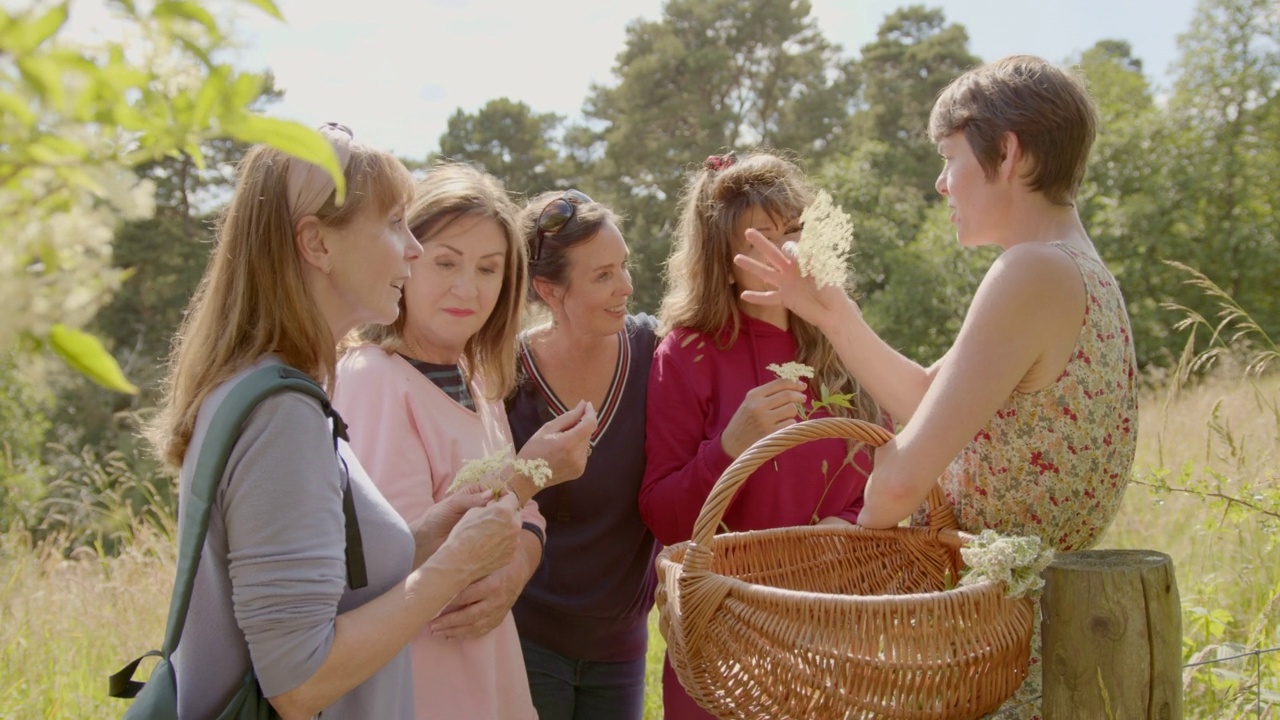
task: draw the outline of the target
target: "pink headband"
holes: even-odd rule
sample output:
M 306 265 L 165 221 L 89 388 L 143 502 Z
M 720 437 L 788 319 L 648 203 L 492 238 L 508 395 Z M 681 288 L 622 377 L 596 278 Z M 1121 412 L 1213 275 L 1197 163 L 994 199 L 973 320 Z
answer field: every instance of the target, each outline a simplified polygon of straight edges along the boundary
M 716 172 L 732 166 L 736 161 L 736 157 L 732 151 L 719 155 L 709 155 L 704 162 L 704 168 Z
M 336 188 L 329 172 L 316 165 L 295 158 L 290 160 L 287 173 L 288 202 L 292 220 L 295 225 L 302 218 L 318 211 Z M 337 155 L 339 165 L 345 173 L 350 157 L 350 148 L 354 133 L 346 126 L 338 123 L 330 122 L 317 129 L 332 145 Z

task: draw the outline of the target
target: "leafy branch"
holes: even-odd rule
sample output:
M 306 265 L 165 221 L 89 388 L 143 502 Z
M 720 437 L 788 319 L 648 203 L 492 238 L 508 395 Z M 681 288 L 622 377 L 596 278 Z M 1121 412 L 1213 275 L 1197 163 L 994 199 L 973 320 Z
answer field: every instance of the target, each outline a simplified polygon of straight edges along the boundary
M 1280 520 L 1280 513 L 1272 507 L 1265 506 L 1260 503 L 1227 494 L 1218 490 L 1211 490 L 1171 486 L 1167 484 L 1149 482 L 1144 480 L 1132 479 L 1131 484 L 1146 487 L 1161 492 L 1166 492 L 1187 494 L 1202 498 L 1218 500 L 1225 502 L 1227 510 L 1236 505 L 1265 516 Z

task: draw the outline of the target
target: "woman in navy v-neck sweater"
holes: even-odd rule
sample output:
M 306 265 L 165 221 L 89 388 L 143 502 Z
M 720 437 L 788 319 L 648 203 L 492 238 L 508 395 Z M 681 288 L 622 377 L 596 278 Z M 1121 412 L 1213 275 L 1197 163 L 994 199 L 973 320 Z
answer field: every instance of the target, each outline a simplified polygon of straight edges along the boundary
M 653 602 L 655 541 L 638 512 L 637 499 L 645 465 L 644 442 L 647 381 L 656 342 L 654 317 L 626 314 L 631 287 L 627 247 L 609 210 L 574 190 L 535 197 L 522 215 L 521 230 L 529 244 L 531 299 L 550 313 L 551 322 L 529 330 L 521 337 L 519 386 L 506 405 L 516 447 L 562 407 L 587 399 L 598 408 L 598 423 L 584 474 L 575 482 L 542 490 L 537 499 L 547 524 L 544 559 L 513 608 L 534 701 L 541 720 L 606 717 L 638 720 L 642 717 L 648 615 Z

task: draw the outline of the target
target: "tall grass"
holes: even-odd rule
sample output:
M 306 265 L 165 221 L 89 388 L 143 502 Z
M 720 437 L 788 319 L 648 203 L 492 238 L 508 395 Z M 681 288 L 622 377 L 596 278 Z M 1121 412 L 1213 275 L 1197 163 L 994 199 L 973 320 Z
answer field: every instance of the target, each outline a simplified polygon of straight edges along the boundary
M 1241 379 L 1239 371 L 1227 366 L 1195 386 L 1182 389 L 1171 402 L 1162 392 L 1143 398 L 1134 478 L 1119 514 L 1101 542 L 1104 547 L 1156 549 L 1172 556 L 1183 607 L 1184 662 L 1200 662 L 1280 646 L 1280 520 L 1279 512 L 1280 420 L 1275 411 L 1280 395 L 1280 376 Z M 1272 717 L 1280 707 L 1280 652 L 1188 669 L 1183 676 L 1187 718 Z
M 69 558 L 63 557 L 64 544 L 51 539 L 34 546 L 26 533 L 12 532 L 0 536 L 0 716 L 14 720 L 120 717 L 126 704 L 107 697 L 107 675 L 146 650 L 158 647 L 163 637 L 165 618 L 173 579 L 174 553 L 171 541 L 161 533 L 142 529 L 120 554 L 109 558 L 93 548 L 81 547 Z

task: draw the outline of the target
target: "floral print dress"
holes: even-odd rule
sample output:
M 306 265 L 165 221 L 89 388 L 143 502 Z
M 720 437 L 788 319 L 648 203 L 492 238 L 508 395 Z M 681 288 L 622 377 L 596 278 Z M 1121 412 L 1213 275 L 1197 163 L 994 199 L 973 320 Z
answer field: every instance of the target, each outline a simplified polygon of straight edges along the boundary
M 963 531 L 975 533 L 988 528 L 1006 535 L 1036 536 L 1059 551 L 1083 550 L 1094 545 L 1115 516 L 1128 482 L 1135 451 L 1137 428 L 1136 364 L 1130 322 L 1118 284 L 1097 256 L 1065 243 L 1052 243 L 1074 260 L 1084 281 L 1087 298 L 1084 320 L 1073 356 L 1053 385 L 1028 393 L 1015 392 L 949 466 L 940 479 Z M 1030 673 L 1021 688 L 995 716 L 1002 718 L 1038 718 L 1041 692 L 1040 641 L 1040 609 L 1037 601 Z

